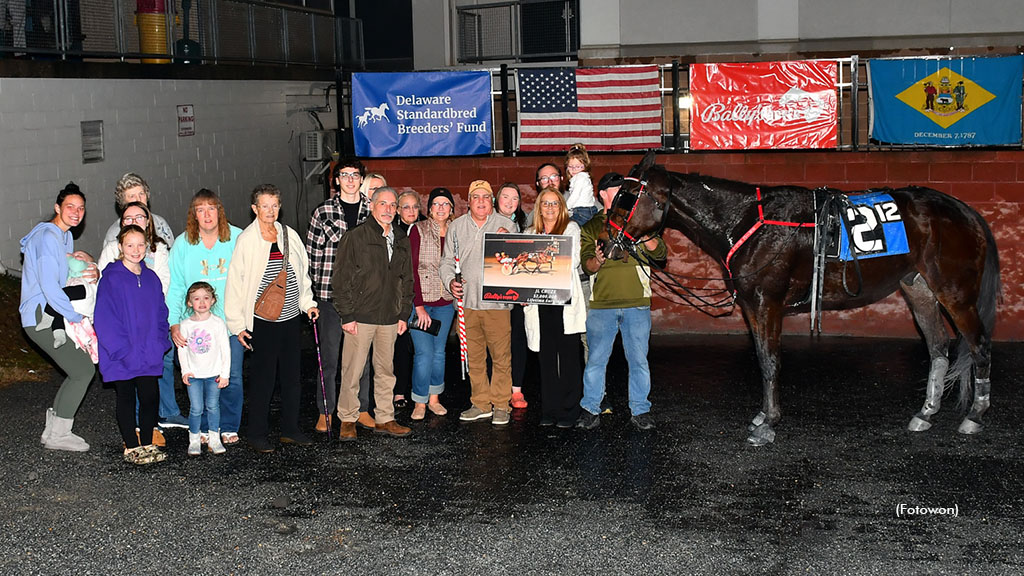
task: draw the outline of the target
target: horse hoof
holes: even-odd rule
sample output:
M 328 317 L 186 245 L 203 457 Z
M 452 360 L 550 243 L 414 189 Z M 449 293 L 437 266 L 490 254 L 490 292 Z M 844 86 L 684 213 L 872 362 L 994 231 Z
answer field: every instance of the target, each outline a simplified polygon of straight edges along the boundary
M 957 431 L 962 434 L 975 434 L 981 432 L 983 428 L 981 424 L 969 419 L 970 418 L 965 418 L 961 423 Z
M 768 424 L 761 424 L 754 428 L 747 439 L 748 444 L 755 446 L 763 446 L 774 442 L 775 436 L 775 432 Z
M 913 417 L 908 426 L 907 429 L 912 432 L 921 432 L 926 431 L 932 427 L 931 423 L 916 416 Z

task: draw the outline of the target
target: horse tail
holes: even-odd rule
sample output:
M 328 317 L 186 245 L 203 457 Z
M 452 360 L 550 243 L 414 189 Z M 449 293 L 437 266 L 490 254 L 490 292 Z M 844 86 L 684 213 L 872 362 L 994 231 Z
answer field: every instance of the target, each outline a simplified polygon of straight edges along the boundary
M 995 239 L 987 223 L 975 212 L 976 217 L 985 235 L 986 243 L 985 263 L 981 279 L 979 296 L 976 305 L 983 332 L 980 336 L 981 345 L 990 347 L 996 314 L 996 306 L 1001 294 L 1000 264 Z M 951 386 L 954 382 L 959 381 L 959 395 L 957 409 L 964 411 L 970 406 L 973 395 L 973 377 L 974 359 L 971 353 L 969 344 L 961 334 L 957 341 L 957 359 L 947 372 L 945 380 L 947 386 Z

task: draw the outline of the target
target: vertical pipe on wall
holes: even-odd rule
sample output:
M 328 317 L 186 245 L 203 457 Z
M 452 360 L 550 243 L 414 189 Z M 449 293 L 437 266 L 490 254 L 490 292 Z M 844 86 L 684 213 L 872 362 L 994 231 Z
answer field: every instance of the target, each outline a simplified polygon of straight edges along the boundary
M 856 152 L 859 148 L 859 59 L 858 55 L 852 55 L 850 64 L 851 68 L 851 136 L 852 150 Z
M 679 61 L 674 59 L 672 62 L 672 98 L 673 120 L 673 133 L 672 146 L 674 150 L 678 151 L 681 147 L 681 129 L 679 100 L 680 94 L 679 69 Z
M 502 120 L 502 150 L 504 155 L 509 155 L 512 150 L 512 145 L 511 124 L 509 112 L 509 103 L 508 92 L 509 88 L 508 75 L 508 65 L 503 63 L 500 67 L 500 80 Z

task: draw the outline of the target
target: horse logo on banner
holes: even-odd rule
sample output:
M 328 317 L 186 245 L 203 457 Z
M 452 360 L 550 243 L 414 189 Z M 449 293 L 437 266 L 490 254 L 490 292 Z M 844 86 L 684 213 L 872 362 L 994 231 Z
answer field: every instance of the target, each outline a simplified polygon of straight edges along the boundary
M 383 120 L 391 123 L 386 114 L 386 112 L 390 109 L 386 101 L 375 107 L 364 107 L 365 112 L 361 115 L 357 115 L 358 123 L 358 127 L 361 128 L 366 127 L 369 121 L 377 122 Z

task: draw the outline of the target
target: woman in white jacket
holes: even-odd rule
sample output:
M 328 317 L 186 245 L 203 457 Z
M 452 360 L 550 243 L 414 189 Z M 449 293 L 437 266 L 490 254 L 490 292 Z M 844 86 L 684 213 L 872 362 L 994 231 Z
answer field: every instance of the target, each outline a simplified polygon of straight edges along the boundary
M 568 235 L 572 237 L 572 293 L 570 302 L 564 305 L 528 305 L 525 309 L 525 324 L 529 349 L 539 352 L 541 379 L 541 426 L 556 425 L 560 428 L 573 428 L 579 413 L 579 402 L 582 396 L 582 371 L 580 334 L 586 332 L 586 308 L 578 272 L 579 264 L 580 227 L 569 218 L 565 198 L 555 188 L 546 188 L 540 192 L 536 201 L 534 224 L 528 231 L 537 234 Z
M 257 217 L 237 238 L 226 280 L 224 311 L 229 332 L 237 335 L 238 341 L 247 349 L 254 352 L 250 357 L 247 387 L 248 407 L 249 442 L 255 451 L 266 453 L 275 450 L 268 439 L 270 406 L 276 383 L 281 389 L 281 444 L 309 445 L 312 441 L 299 430 L 301 318 L 303 314 L 315 321 L 319 313 L 314 300 L 308 270 L 308 259 L 302 239 L 294 230 L 278 221 L 282 195 L 276 186 L 267 184 L 256 187 L 251 196 L 252 208 Z M 258 313 L 255 305 L 263 292 L 269 288 L 283 269 L 285 280 L 284 302 L 279 311 Z
M 146 239 L 149 246 L 145 259 L 147 267 L 155 272 L 160 280 L 162 291 L 166 295 L 170 279 L 169 258 L 169 252 L 170 246 L 156 233 L 152 215 L 147 205 L 141 202 L 132 202 L 127 204 L 122 212 L 121 221 L 122 227 L 133 224 L 143 229 L 146 233 Z M 120 248 L 116 241 L 105 243 L 100 254 L 98 264 L 100 271 L 120 256 Z

